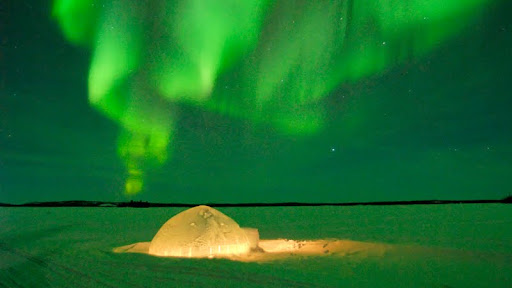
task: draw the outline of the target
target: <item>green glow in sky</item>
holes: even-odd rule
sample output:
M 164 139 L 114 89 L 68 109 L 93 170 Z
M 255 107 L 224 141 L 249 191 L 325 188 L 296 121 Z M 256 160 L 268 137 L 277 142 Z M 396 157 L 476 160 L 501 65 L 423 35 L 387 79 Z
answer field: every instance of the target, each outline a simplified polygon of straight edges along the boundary
M 257 43 L 268 1 L 254 0 L 239 1 L 234 0 L 217 1 L 213 0 L 195 0 L 191 1 L 165 1 L 165 8 L 160 14 L 160 19 L 154 24 L 159 26 L 159 32 L 151 37 L 151 45 L 156 46 L 150 55 L 152 68 L 151 77 L 157 84 L 158 91 L 165 97 L 172 101 L 181 100 L 196 102 L 201 101 L 210 96 L 211 91 L 219 74 L 234 64 L 244 55 L 251 51 Z
M 122 126 L 117 149 L 127 168 L 126 194 L 135 194 L 143 189 L 146 169 L 163 164 L 168 158 L 168 147 L 172 142 L 174 123 L 179 119 L 176 104 L 197 106 L 260 123 L 273 125 L 288 134 L 310 134 L 318 131 L 325 122 L 323 99 L 343 83 L 357 81 L 428 53 L 456 34 L 468 24 L 490 0 L 370 0 L 332 1 L 184 0 L 180 1 L 160 0 L 147 1 L 131 0 L 55 0 L 53 14 L 67 39 L 73 43 L 87 45 L 93 50 L 88 82 L 90 103 Z

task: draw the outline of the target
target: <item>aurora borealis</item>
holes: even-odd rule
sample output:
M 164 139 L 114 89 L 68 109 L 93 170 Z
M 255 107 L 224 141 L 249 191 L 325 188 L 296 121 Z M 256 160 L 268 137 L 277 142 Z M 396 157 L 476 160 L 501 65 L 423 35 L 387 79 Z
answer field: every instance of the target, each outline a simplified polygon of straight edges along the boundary
M 502 1 L 481 0 L 349 1 L 243 1 L 144 1 L 57 0 L 52 4 L 11 4 L 7 38 L 4 42 L 6 70 L 0 102 L 0 181 L 0 202 L 72 199 L 124 199 L 126 194 L 137 199 L 167 202 L 268 202 L 285 201 L 326 202 L 505 197 L 512 186 L 506 177 L 512 170 L 510 105 L 507 75 L 511 75 L 511 21 L 505 11 L 511 5 Z M 39 27 L 21 16 L 24 11 L 43 24 Z

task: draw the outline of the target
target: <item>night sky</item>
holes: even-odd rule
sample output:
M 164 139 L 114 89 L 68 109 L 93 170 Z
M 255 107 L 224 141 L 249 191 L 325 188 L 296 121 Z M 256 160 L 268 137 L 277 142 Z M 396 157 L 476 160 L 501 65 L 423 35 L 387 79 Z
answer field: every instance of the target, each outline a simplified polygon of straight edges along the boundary
M 36 201 L 79 200 L 121 201 L 131 199 L 155 202 L 202 203 L 279 202 L 346 202 L 431 199 L 500 199 L 512 194 L 512 102 L 510 86 L 512 79 L 512 1 L 470 0 L 470 4 L 457 0 L 429 2 L 440 7 L 399 4 L 366 5 L 364 1 L 328 1 L 321 5 L 303 1 L 244 1 L 244 5 L 202 3 L 197 1 L 151 0 L 141 8 L 139 1 L 73 1 L 87 4 L 80 18 L 52 7 L 52 1 L 24 1 L 6 0 L 0 6 L 0 202 L 17 203 Z

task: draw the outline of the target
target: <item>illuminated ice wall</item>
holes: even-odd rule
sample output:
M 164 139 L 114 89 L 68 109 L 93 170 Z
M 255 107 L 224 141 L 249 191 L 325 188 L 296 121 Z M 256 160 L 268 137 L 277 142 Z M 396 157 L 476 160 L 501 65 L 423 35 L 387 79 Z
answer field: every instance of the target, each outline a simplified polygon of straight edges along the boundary
M 92 51 L 88 80 L 89 102 L 102 113 L 119 123 L 121 130 L 118 140 L 118 152 L 124 161 L 127 169 L 126 194 L 136 194 L 144 188 L 144 175 L 149 167 L 157 167 L 169 159 L 175 124 L 179 119 L 178 106 L 189 105 L 268 125 L 273 125 L 285 134 L 310 134 L 319 130 L 326 121 L 323 111 L 323 99 L 340 84 L 355 81 L 421 56 L 436 48 L 471 22 L 489 0 L 347 0 L 343 1 L 229 0 L 55 0 L 52 13 L 66 38 L 73 43 L 89 47 Z

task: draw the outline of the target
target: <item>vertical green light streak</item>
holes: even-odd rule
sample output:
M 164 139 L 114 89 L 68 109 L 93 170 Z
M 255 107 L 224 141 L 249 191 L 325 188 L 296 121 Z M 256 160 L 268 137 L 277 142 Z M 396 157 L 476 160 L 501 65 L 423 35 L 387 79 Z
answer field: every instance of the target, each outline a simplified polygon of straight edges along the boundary
M 96 23 L 99 11 L 101 8 L 101 1 L 93 0 L 54 0 L 54 3 L 52 11 L 52 16 L 58 20 L 61 29 L 66 38 L 72 43 L 90 45 L 95 37 L 96 29 Z
M 191 0 L 189 1 L 167 1 L 165 5 L 167 13 L 163 13 L 162 28 L 171 31 L 163 35 L 163 39 L 159 39 L 158 51 L 161 56 L 152 74 L 162 95 L 173 101 L 202 102 L 209 96 L 219 74 L 234 64 L 245 54 L 256 46 L 267 6 L 269 1 L 255 0 L 226 0 L 222 1 L 214 0 Z

